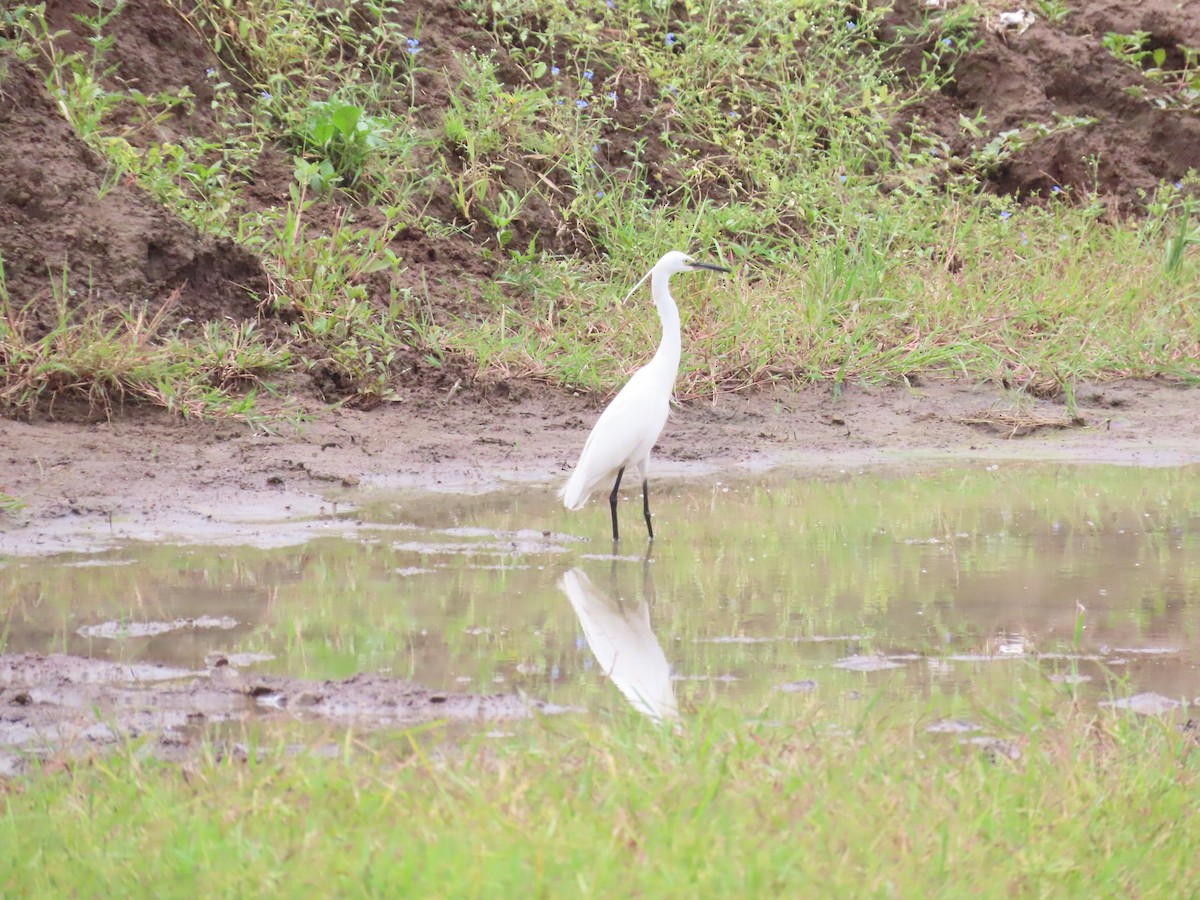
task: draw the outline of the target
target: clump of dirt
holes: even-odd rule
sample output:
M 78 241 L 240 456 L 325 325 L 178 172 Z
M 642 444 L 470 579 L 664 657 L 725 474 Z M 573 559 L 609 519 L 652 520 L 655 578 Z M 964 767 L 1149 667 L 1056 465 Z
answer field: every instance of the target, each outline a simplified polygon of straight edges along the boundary
M 1076 0 L 1057 24 L 1040 17 L 1025 31 L 995 29 L 995 15 L 980 30 L 982 45 L 959 58 L 951 81 L 942 93 L 909 110 L 945 140 L 956 156 L 963 158 L 1004 130 L 1026 129 L 1026 146 L 987 176 L 993 190 L 1025 199 L 1050 197 L 1056 187 L 1101 193 L 1121 211 L 1139 210 L 1162 180 L 1177 180 L 1200 167 L 1200 112 L 1156 105 L 1151 99 L 1167 93 L 1132 66 L 1113 57 L 1102 44 L 1106 33 L 1148 32 L 1147 49 L 1163 48 L 1167 53 L 1166 67 L 1182 67 L 1181 46 L 1200 48 L 1200 4 L 1163 0 Z M 1097 122 L 1037 139 L 1030 126 L 1056 126 L 1059 117 L 1095 118 Z M 894 23 L 939 17 L 923 3 L 905 2 Z M 960 116 L 971 120 L 980 112 L 986 117 L 983 136 L 975 139 L 960 125 Z M 929 50 L 937 40 L 936 28 L 925 45 L 902 61 L 910 71 L 918 70 L 922 50 Z M 1146 90 L 1147 97 L 1133 96 L 1130 91 Z
M 102 80 L 108 90 L 135 89 L 148 96 L 164 93 L 177 96 L 185 87 L 194 99 L 192 105 L 177 107 L 171 116 L 155 123 L 152 128 L 131 130 L 128 138 L 133 144 L 144 145 L 151 141 L 175 140 L 184 135 L 203 135 L 211 131 L 214 80 L 208 73 L 222 73 L 221 63 L 200 34 L 175 8 L 162 0 L 126 0 L 119 13 L 105 21 L 102 34 L 112 42 L 104 56 L 103 66 L 113 71 Z M 57 35 L 55 42 L 63 54 L 81 53 L 88 59 L 94 51 L 93 36 L 84 23 L 96 17 L 99 8 L 94 0 L 58 0 L 47 5 L 45 16 L 48 28 Z M 129 119 L 118 119 L 113 125 L 133 124 Z
M 8 292 L 17 307 L 30 305 L 34 318 L 48 328 L 56 317 L 53 286 L 67 276 L 68 307 L 131 308 L 144 301 L 154 312 L 172 297 L 175 304 L 167 321 L 255 318 L 258 297 L 266 294 L 267 282 L 257 258 L 232 242 L 205 237 L 178 219 L 138 187 L 120 179 L 108 185 L 105 164 L 84 145 L 54 105 L 41 79 L 29 68 L 12 60 L 0 60 L 0 71 L 8 71 L 0 87 L 0 233 Z
M 70 756 L 112 749 L 131 739 L 150 736 L 149 750 L 176 760 L 197 751 L 209 726 L 231 722 L 297 720 L 370 730 L 406 727 L 429 721 L 473 723 L 527 718 L 534 714 L 561 711 L 542 702 L 517 696 L 439 693 L 409 682 L 365 673 L 341 681 L 318 681 L 243 673 L 220 658 L 212 669 L 194 671 L 148 664 L 127 664 L 60 654 L 29 654 L 0 655 L 0 774 L 18 772 L 29 757 Z

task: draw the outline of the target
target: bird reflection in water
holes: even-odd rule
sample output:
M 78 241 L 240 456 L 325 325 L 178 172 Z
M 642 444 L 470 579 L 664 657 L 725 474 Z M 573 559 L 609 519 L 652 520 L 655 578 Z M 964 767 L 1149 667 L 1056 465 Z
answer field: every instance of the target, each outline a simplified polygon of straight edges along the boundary
M 645 595 L 636 602 L 624 601 L 616 594 L 614 581 L 613 596 L 600 591 L 579 567 L 566 571 L 558 584 L 568 596 L 581 625 L 587 642 L 600 667 L 636 710 L 658 721 L 678 719 L 679 714 L 669 665 L 662 648 L 651 628 L 648 601 Z

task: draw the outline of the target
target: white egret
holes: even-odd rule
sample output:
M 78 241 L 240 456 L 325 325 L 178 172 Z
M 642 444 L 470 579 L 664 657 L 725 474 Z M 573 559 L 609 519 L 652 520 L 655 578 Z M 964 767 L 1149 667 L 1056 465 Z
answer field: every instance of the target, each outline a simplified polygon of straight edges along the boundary
M 662 648 L 651 627 L 648 602 L 643 599 L 636 606 L 623 604 L 597 589 L 583 571 L 578 567 L 565 572 L 558 585 L 567 595 L 581 624 L 586 640 L 602 671 L 614 683 L 635 709 L 658 721 L 678 719 L 679 713 L 669 665 Z
M 603 412 L 588 437 L 577 465 L 559 494 L 567 509 L 580 509 L 598 487 L 616 476 L 609 498 L 614 542 L 619 540 L 617 513 L 618 490 L 626 468 L 632 467 L 642 481 L 645 520 L 650 540 L 654 538 L 649 505 L 648 474 L 649 456 L 667 420 L 670 400 L 679 366 L 681 349 L 680 319 L 676 304 L 669 291 L 669 277 L 680 272 L 706 270 L 729 272 L 727 268 L 694 261 L 681 251 L 671 251 L 664 255 L 630 293 L 634 292 L 649 276 L 653 296 L 663 328 L 662 340 L 653 359 L 635 373 Z

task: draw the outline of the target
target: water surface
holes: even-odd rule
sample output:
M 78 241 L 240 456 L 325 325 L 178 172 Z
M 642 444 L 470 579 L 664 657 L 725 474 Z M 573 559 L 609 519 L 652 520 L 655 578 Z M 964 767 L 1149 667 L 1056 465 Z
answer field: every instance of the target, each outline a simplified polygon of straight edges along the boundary
M 783 473 L 652 486 L 658 541 L 647 543 L 634 491 L 622 499 L 623 540 L 614 553 L 604 501 L 575 514 L 560 509 L 549 486 L 468 497 L 413 493 L 376 498 L 346 518 L 362 524 L 355 539 L 331 538 L 285 548 L 132 545 L 99 554 L 4 560 L 0 569 L 0 635 L 6 652 L 53 651 L 201 669 L 219 655 L 256 670 L 325 679 L 379 671 L 449 691 L 520 691 L 561 705 L 671 717 L 716 702 L 758 707 L 788 696 L 797 702 L 911 694 L 968 699 L 1035 672 L 1097 700 L 1116 692 L 1154 691 L 1176 699 L 1200 696 L 1200 489 L 1196 468 L 1157 469 L 1031 464 L 845 473 L 817 478 Z

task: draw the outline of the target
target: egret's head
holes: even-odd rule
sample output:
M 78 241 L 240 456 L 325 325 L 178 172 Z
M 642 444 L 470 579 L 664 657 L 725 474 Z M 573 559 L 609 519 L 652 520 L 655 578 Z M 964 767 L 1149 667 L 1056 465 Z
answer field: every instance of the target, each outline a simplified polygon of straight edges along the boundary
M 709 270 L 729 273 L 729 269 L 714 265 L 694 261 L 689 255 L 679 251 L 670 251 L 661 258 L 655 268 L 669 275 L 680 272 L 704 270 Z

